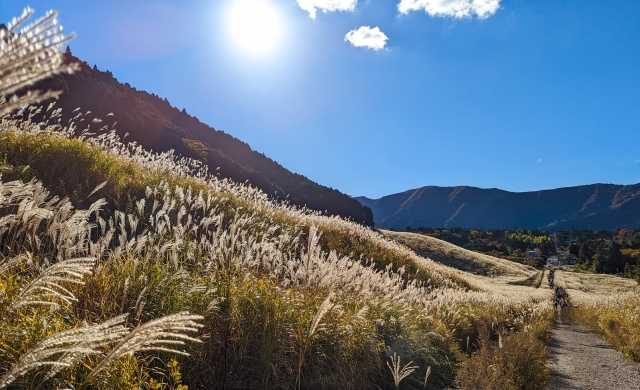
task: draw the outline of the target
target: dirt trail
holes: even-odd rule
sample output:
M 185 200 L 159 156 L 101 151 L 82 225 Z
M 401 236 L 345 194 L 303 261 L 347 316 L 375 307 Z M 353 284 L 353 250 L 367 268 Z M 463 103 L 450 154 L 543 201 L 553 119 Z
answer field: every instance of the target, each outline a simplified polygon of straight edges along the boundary
M 613 390 L 640 389 L 640 370 L 637 365 L 626 360 L 623 355 L 616 351 L 607 343 L 594 335 L 587 329 L 563 321 L 560 316 L 554 327 L 549 349 L 552 359 L 548 364 L 552 371 L 549 387 L 550 390 L 587 389 L 592 390 Z

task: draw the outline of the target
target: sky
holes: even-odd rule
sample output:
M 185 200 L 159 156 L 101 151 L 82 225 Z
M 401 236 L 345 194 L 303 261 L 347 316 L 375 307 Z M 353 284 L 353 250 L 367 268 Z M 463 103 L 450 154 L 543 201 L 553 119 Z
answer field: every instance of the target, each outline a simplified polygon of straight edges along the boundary
M 0 0 L 0 21 L 7 22 L 29 5 L 41 16 L 49 9 L 60 10 L 59 20 L 67 32 L 78 34 L 70 44 L 73 54 L 99 69 L 111 71 L 120 82 L 154 93 L 218 130 L 227 132 L 292 171 L 353 196 L 378 197 L 428 185 L 449 186 L 466 185 L 520 192 L 596 183 L 636 184 L 640 179 L 640 1 L 558 0 L 208 0 L 172 1 Z

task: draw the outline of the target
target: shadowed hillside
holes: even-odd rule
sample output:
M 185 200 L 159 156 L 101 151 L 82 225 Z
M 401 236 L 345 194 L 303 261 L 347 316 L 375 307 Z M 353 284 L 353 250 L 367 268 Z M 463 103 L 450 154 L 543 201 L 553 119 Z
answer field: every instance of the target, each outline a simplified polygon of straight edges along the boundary
M 455 187 L 440 187 L 430 186 L 386 196 L 379 199 L 355 198 L 373 210 L 375 225 L 388 228 L 421 227 L 460 227 L 490 229 L 495 228 L 512 228 L 560 230 L 576 229 L 613 230 L 620 228 L 640 228 L 640 184 L 626 186 L 607 184 L 595 184 L 531 192 L 516 193 L 495 189 L 483 189 L 465 186 Z
M 34 88 L 42 90 L 63 90 L 56 107 L 62 108 L 62 123 L 65 124 L 80 113 L 84 114 L 83 119 L 77 119 L 79 128 L 91 124 L 92 131 L 98 131 L 102 126 L 113 127 L 122 138 L 127 134 L 127 142 L 135 141 L 145 148 L 160 152 L 174 149 L 177 154 L 203 161 L 211 172 L 217 172 L 221 178 L 228 178 L 240 183 L 245 181 L 277 199 L 286 199 L 292 204 L 344 217 L 371 227 L 373 222 L 371 210 L 339 191 L 322 186 L 301 175 L 289 171 L 266 156 L 251 149 L 249 145 L 223 132 L 206 125 L 193 116 L 170 105 L 167 100 L 118 82 L 109 71 L 104 72 L 81 61 L 81 69 L 73 75 L 65 74 L 40 82 Z M 65 55 L 65 61 L 80 61 L 68 51 Z M 49 101 L 42 104 L 46 110 Z

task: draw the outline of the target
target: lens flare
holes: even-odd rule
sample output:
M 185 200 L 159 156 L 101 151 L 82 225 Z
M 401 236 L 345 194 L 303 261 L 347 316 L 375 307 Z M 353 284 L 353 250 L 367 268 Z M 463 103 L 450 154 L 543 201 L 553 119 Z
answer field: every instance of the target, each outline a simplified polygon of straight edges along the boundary
M 270 51 L 277 45 L 282 35 L 282 22 L 279 14 L 274 6 L 264 0 L 237 0 L 232 5 L 229 11 L 228 19 L 231 36 L 236 45 L 243 50 L 255 54 L 262 54 Z

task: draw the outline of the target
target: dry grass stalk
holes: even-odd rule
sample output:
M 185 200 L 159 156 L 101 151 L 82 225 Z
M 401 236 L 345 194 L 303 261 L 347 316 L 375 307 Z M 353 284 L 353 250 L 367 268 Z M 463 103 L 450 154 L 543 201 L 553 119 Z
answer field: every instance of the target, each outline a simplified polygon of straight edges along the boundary
M 427 381 L 431 373 L 431 366 L 429 366 L 426 371 L 425 376 L 425 378 L 423 384 L 423 389 L 427 389 L 426 388 Z
M 391 365 L 387 361 L 387 365 L 391 371 L 396 389 L 400 389 L 399 388 L 401 381 L 411 374 L 414 371 L 419 367 L 415 366 L 410 366 L 413 362 L 412 360 L 401 368 L 400 365 L 400 357 L 394 352 L 391 358 Z M 426 385 L 426 378 L 425 383 Z
M 300 389 L 302 382 L 301 383 L 302 367 L 307 351 L 311 344 L 311 341 L 322 319 L 335 305 L 331 300 L 335 297 L 332 291 L 329 294 L 320 305 L 312 321 L 306 336 L 301 336 L 299 353 L 298 358 L 298 368 L 295 388 Z M 313 240 L 310 233 L 309 246 Z M 310 262 L 310 259 L 306 260 Z
M 335 305 L 332 301 L 334 294 L 330 293 L 320 305 L 316 314 L 312 322 L 308 335 L 309 338 L 313 336 L 319 324 L 322 319 Z
M 48 377 L 52 376 L 63 368 L 72 366 L 86 356 L 103 354 L 101 348 L 122 338 L 128 332 L 123 325 L 125 314 L 96 325 L 87 325 L 57 333 L 41 341 L 20 357 L 19 361 L 6 373 L 0 379 L 0 389 L 4 388 L 26 373 L 33 369 L 44 366 L 50 366 Z
M 156 319 L 142 325 L 134 330 L 121 341 L 92 371 L 88 379 L 94 376 L 113 362 L 123 356 L 137 352 L 144 351 L 161 351 L 174 353 L 187 356 L 189 354 L 175 347 L 184 345 L 188 342 L 201 342 L 201 341 L 186 334 L 196 332 L 204 326 L 200 322 L 205 318 L 199 315 L 192 315 L 186 312 L 183 312 Z
M 6 273 L 10 270 L 18 265 L 23 262 L 27 262 L 31 263 L 33 261 L 30 251 L 20 255 L 5 259 L 0 262 L 0 276 Z
M 57 263 L 46 268 L 43 273 L 29 283 L 12 303 L 10 308 L 14 310 L 27 305 L 48 305 L 56 309 L 60 307 L 59 302 L 70 305 L 76 299 L 73 293 L 68 289 L 63 286 L 63 284 L 82 284 L 84 275 L 90 274 L 95 264 L 96 258 L 80 258 L 65 260 Z
M 63 29 L 57 22 L 57 12 L 50 11 L 43 17 L 19 30 L 19 26 L 23 24 L 34 14 L 34 9 L 26 8 L 21 16 L 12 20 L 5 29 L 0 29 L 0 116 L 18 108 L 27 106 L 32 103 L 59 96 L 60 92 L 46 91 L 29 91 L 19 96 L 8 96 L 38 81 L 57 73 L 66 72 L 72 72 L 77 66 L 63 63 L 61 46 L 71 40 L 74 36 L 65 36 Z

